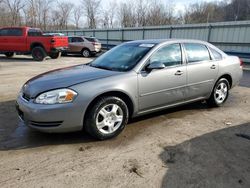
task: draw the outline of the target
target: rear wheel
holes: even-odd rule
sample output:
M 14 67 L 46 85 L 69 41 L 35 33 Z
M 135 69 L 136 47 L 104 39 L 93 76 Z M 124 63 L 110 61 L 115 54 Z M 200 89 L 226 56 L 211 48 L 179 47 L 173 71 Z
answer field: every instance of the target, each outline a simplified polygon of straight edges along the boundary
M 218 107 L 223 105 L 227 99 L 229 94 L 229 90 L 230 88 L 228 80 L 224 78 L 221 78 L 215 85 L 212 93 L 210 97 L 207 101 L 210 106 Z
M 117 97 L 113 97 L 109 96 L 111 97 L 104 97 L 99 99 L 86 114 L 85 129 L 89 134 L 98 139 L 102 140 L 112 138 L 116 136 L 121 133 L 128 121 L 128 119 L 129 115 L 127 106 L 125 102 L 119 98 Z
M 61 52 L 54 52 L 50 54 L 50 56 L 52 59 L 56 59 L 60 57 L 61 56 Z
M 39 46 L 37 47 L 35 47 L 33 48 L 31 54 L 32 52 L 32 56 L 35 61 L 43 61 L 47 55 L 44 49 L 45 48 L 43 48 Z
M 90 57 L 91 55 L 90 50 L 86 49 L 83 49 L 81 52 L 82 56 L 85 57 Z
M 14 56 L 14 52 L 6 52 L 5 55 L 7 58 L 10 58 Z

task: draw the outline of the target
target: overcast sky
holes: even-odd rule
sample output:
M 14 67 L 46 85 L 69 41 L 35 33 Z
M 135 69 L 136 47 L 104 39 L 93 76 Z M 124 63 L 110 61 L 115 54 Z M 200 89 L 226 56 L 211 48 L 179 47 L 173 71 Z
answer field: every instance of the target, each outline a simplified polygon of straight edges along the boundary
M 190 5 L 188 4 L 193 4 L 199 2 L 205 2 L 220 1 L 224 1 L 222 0 L 170 0 L 172 1 L 168 0 L 161 0 L 159 1 L 166 2 L 170 2 L 174 4 L 176 8 L 176 10 L 174 11 L 178 12 L 179 10 L 183 10 L 181 11 L 185 10 L 185 6 Z M 124 2 L 124 0 L 102 0 L 102 4 L 103 6 L 107 6 L 111 3 L 109 2 Z

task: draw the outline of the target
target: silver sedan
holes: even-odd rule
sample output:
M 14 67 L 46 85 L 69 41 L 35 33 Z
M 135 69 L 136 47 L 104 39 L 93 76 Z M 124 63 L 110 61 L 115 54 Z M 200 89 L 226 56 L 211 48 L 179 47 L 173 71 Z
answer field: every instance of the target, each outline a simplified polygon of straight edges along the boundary
M 242 64 L 239 57 L 229 56 L 214 46 L 206 42 L 194 40 L 144 40 L 125 43 L 118 46 L 107 52 L 90 63 L 86 65 L 75 66 L 67 68 L 51 71 L 35 77 L 26 82 L 22 88 L 17 99 L 17 109 L 20 119 L 27 125 L 32 128 L 45 132 L 65 132 L 82 130 L 83 129 L 93 136 L 98 139 L 107 139 L 118 135 L 124 128 L 127 123 L 129 118 L 184 104 L 202 100 L 206 100 L 209 105 L 216 106 L 221 106 L 227 99 L 229 94 L 229 90 L 238 84 L 242 74 Z

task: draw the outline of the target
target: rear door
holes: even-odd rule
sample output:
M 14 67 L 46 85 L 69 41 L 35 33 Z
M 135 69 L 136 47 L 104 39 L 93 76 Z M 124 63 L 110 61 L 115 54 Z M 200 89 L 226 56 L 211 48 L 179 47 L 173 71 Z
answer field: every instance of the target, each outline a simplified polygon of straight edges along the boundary
M 217 77 L 218 73 L 218 61 L 213 61 L 209 51 L 206 45 L 198 43 L 184 43 L 184 47 L 187 61 L 187 100 L 198 99 L 196 98 L 206 97 L 209 95 L 213 87 Z
M 147 63 L 149 64 L 155 61 L 164 63 L 166 67 L 163 69 L 157 70 L 153 70 L 149 72 L 144 69 L 138 76 L 139 94 L 139 111 L 146 111 L 151 109 L 158 108 L 168 105 L 178 103 L 183 101 L 185 96 L 186 78 L 186 66 L 184 62 L 183 62 L 181 45 L 177 43 L 178 44 L 170 44 L 166 46 L 162 47 L 151 56 Z
M 24 33 L 24 29 L 22 28 L 10 28 L 8 29 L 7 30 L 7 35 L 5 37 L 6 44 L 5 47 L 6 51 L 12 51 L 21 52 L 25 52 L 26 50 L 26 37 Z
M 81 52 L 82 48 L 83 50 L 84 44 L 84 40 L 80 37 L 71 37 L 67 38 L 69 39 L 69 51 L 72 52 Z

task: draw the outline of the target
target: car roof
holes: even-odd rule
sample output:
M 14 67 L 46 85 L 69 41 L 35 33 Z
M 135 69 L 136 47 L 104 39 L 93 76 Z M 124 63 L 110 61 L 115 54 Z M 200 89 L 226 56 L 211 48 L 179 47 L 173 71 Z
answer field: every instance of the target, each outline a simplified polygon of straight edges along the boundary
M 159 44 L 167 42 L 171 42 L 184 43 L 188 42 L 191 43 L 197 43 L 208 44 L 207 42 L 199 40 L 189 39 L 178 39 L 173 38 L 169 39 L 154 39 L 140 40 L 130 41 L 126 43 L 137 43 L 152 44 Z

